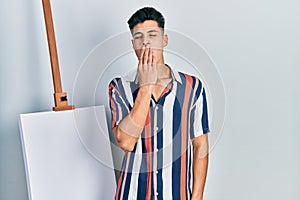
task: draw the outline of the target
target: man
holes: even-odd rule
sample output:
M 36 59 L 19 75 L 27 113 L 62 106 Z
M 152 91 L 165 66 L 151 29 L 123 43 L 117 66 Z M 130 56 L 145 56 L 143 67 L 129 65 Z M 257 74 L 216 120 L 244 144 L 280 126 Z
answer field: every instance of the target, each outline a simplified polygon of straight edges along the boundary
M 164 60 L 164 48 L 168 43 L 168 37 L 164 33 L 164 17 L 156 10 L 150 7 L 146 7 L 136 11 L 128 21 L 129 27 L 133 36 L 132 42 L 138 61 L 136 73 L 120 78 L 113 79 L 109 85 L 110 106 L 112 117 L 112 129 L 119 147 L 125 151 L 121 174 L 118 183 L 115 199 L 136 199 L 140 200 L 157 199 L 169 200 L 174 199 L 186 200 L 184 199 L 202 200 L 208 165 L 208 140 L 207 135 L 209 131 L 206 98 L 204 87 L 200 80 L 195 77 L 179 72 L 167 65 Z

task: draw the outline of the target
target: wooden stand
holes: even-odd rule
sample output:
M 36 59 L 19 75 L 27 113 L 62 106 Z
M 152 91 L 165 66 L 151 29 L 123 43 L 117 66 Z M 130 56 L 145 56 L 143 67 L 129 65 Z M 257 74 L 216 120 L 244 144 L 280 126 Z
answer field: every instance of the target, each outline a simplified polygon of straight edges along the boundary
M 52 74 L 54 89 L 54 95 L 55 107 L 53 107 L 53 110 L 56 111 L 69 110 L 74 109 L 74 105 L 68 105 L 67 93 L 66 92 L 62 92 L 62 87 L 60 74 L 58 58 L 56 44 L 54 29 L 51 9 L 50 0 L 42 0 L 43 4 L 44 15 L 46 27 L 48 42 L 51 64 Z

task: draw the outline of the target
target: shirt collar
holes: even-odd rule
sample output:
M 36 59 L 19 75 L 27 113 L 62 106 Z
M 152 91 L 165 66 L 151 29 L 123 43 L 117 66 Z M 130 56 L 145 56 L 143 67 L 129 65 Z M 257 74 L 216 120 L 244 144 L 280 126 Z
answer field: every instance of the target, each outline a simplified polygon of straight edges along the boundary
M 123 79 L 128 82 L 135 82 L 136 84 L 138 83 L 137 72 L 136 70 L 129 72 L 123 76 Z M 172 79 L 180 83 L 181 85 L 182 83 L 182 81 L 178 71 L 174 69 L 167 65 L 170 68 L 171 72 Z

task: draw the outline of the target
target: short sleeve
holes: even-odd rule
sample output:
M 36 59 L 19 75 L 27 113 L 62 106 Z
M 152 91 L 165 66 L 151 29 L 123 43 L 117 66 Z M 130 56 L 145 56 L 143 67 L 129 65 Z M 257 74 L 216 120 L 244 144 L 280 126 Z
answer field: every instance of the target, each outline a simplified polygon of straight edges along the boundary
M 126 98 L 125 94 L 122 89 L 123 88 L 121 84 L 120 78 L 116 78 L 112 80 L 109 85 L 109 102 L 111 114 L 111 124 L 112 128 L 113 128 L 118 125 L 123 118 L 127 116 L 130 111 L 129 108 L 128 104 L 126 102 Z
M 200 91 L 200 92 L 193 106 L 192 107 L 190 117 L 190 135 L 191 139 L 192 139 L 201 135 L 204 134 L 208 133 L 210 131 L 209 128 L 208 111 L 206 94 L 205 89 L 202 85 L 203 84 L 199 84 L 201 88 Z

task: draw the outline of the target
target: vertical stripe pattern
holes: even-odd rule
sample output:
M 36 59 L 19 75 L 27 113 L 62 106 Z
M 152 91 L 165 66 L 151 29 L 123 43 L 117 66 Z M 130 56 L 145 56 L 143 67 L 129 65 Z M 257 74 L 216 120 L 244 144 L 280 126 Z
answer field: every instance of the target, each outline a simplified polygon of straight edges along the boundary
M 205 90 L 200 80 L 193 76 L 172 70 L 172 76 L 173 80 L 168 84 L 158 99 L 151 101 L 144 129 L 133 151 L 125 153 L 123 161 L 121 174 L 118 183 L 115 198 L 117 200 L 137 199 L 156 200 L 166 199 L 183 200 L 190 199 L 192 184 L 192 149 L 190 145 L 193 138 L 209 132 L 208 114 Z M 129 80 L 123 77 L 113 79 L 109 85 L 109 101 L 111 112 L 111 124 L 112 128 L 118 125 L 123 118 L 126 117 L 134 105 L 134 102 L 138 92 L 138 83 L 133 79 Z

